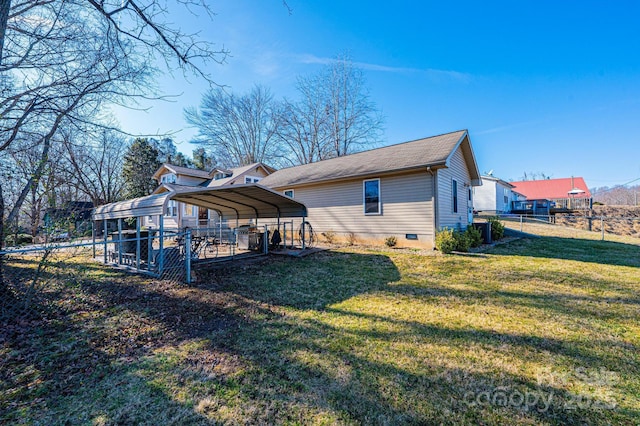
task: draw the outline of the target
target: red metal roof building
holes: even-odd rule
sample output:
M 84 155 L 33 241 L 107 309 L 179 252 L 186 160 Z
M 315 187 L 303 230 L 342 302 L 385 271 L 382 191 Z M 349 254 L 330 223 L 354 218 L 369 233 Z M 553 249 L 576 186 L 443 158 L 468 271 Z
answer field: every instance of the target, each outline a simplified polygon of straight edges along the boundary
M 585 209 L 591 207 L 591 200 L 592 196 L 586 183 L 582 177 L 572 177 L 568 178 L 551 179 L 527 181 L 511 182 L 515 191 L 525 196 L 527 200 L 549 200 L 555 203 L 555 209 Z

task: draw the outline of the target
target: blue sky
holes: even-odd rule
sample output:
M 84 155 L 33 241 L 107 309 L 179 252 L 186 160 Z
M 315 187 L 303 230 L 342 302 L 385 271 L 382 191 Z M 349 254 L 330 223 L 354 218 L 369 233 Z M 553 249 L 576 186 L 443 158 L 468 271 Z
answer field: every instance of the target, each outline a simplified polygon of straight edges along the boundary
M 541 1 L 459 2 L 288 0 L 291 15 L 279 0 L 219 0 L 210 5 L 217 14 L 213 20 L 186 15 L 175 15 L 175 22 L 188 30 L 201 29 L 203 37 L 232 52 L 226 64 L 209 67 L 217 82 L 241 93 L 258 83 L 270 87 L 276 97 L 295 97 L 295 76 L 318 71 L 327 60 L 347 50 L 364 71 L 373 99 L 385 117 L 384 145 L 468 128 L 481 172 L 493 169 L 496 176 L 517 181 L 525 172 L 542 172 L 553 177 L 584 176 L 590 187 L 621 184 L 640 177 L 640 2 Z M 170 102 L 150 102 L 146 112 L 115 110 L 117 118 L 128 132 L 143 134 L 177 131 L 174 137 L 180 150 L 190 155 L 192 147 L 187 143 L 195 133 L 183 120 L 183 108 L 198 104 L 207 86 L 193 76 L 186 80 L 179 74 L 163 76 L 157 83 L 165 93 L 178 95 Z

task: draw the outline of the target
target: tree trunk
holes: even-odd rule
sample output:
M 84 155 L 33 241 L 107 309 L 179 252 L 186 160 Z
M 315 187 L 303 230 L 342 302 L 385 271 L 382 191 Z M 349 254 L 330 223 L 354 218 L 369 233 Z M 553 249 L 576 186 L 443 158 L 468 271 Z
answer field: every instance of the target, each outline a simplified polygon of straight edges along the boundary
M 7 316 L 8 312 L 14 304 L 14 298 L 13 294 L 9 288 L 4 276 L 4 272 L 3 268 L 4 264 L 4 256 L 2 252 L 4 248 L 4 212 L 5 208 L 2 187 L 0 183 L 0 319 L 1 319 Z
M 4 42 L 7 25 L 8 18 L 11 4 L 11 0 L 0 0 L 0 66 L 2 63 Z

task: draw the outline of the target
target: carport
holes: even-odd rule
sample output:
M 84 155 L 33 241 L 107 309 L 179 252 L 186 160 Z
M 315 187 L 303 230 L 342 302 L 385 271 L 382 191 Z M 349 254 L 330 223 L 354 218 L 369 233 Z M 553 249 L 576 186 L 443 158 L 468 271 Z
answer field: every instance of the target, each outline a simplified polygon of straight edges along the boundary
M 103 262 L 158 276 L 163 274 L 168 261 L 177 259 L 184 260 L 188 281 L 191 256 L 181 252 L 170 257 L 169 239 L 186 238 L 183 246 L 190 254 L 191 244 L 191 230 L 165 229 L 164 216 L 170 199 L 215 211 L 220 218 L 220 222 L 235 223 L 236 237 L 240 221 L 251 220 L 254 226 L 270 221 L 280 230 L 281 219 L 300 219 L 304 223 L 306 216 L 306 208 L 304 204 L 258 184 L 231 185 L 212 188 L 173 186 L 167 192 L 100 206 L 94 210 L 93 220 L 102 222 L 103 253 L 102 258 Z M 142 229 L 142 217 L 156 217 L 157 228 Z M 122 229 L 124 219 L 135 220 L 135 231 Z M 108 221 L 116 221 L 118 230 L 109 234 Z M 302 227 L 302 249 L 305 249 L 304 227 Z M 94 243 L 97 235 L 94 231 Z M 265 249 L 269 243 L 265 242 Z

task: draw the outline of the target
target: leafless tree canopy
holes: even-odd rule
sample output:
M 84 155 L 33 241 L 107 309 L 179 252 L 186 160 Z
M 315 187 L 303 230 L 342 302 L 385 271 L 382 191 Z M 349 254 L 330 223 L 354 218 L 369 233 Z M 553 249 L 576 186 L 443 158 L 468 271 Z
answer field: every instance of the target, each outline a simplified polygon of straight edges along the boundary
M 61 136 L 64 149 L 64 160 L 63 165 L 64 169 L 59 172 L 63 180 L 76 187 L 83 197 L 89 199 L 96 206 L 122 200 L 124 184 L 122 177 L 122 168 L 124 158 L 128 145 L 124 137 L 117 132 L 103 129 L 98 131 L 87 134 L 76 132 L 63 132 Z
M 11 3 L 3 0 L 0 9 L 0 35 L 4 34 L 0 62 L 0 155 L 10 156 L 17 146 L 28 144 L 38 148 L 40 156 L 32 171 L 32 176 L 19 191 L 19 195 L 8 216 L 9 221 L 13 220 L 28 193 L 45 172 L 51 153 L 52 145 L 63 142 L 62 128 L 69 132 L 86 131 L 90 126 L 107 127 L 104 112 L 106 106 L 114 104 L 129 104 L 137 98 L 156 97 L 151 78 L 157 70 L 152 65 L 157 58 L 163 58 L 168 69 L 194 73 L 211 81 L 205 71 L 208 62 L 224 62 L 226 53 L 171 25 L 171 12 L 183 7 L 195 13 L 211 13 L 205 1 L 193 0 L 36 0 Z
M 526 172 L 526 170 L 520 178 L 521 181 L 527 181 L 544 180 L 551 179 L 551 175 L 549 175 L 544 172 Z
M 310 77 L 299 77 L 297 84 L 298 93 L 300 97 L 297 101 L 284 100 L 279 114 L 278 135 L 282 143 L 290 153 L 290 161 L 294 164 L 306 164 L 322 160 L 330 157 L 330 109 L 323 89 L 322 80 L 315 76 Z
M 5 222 L 14 223 L 24 202 L 39 191 L 44 177 L 57 161 L 50 161 L 53 155 L 68 153 L 73 144 L 65 136 L 109 127 L 104 113 L 106 105 L 129 104 L 139 98 L 157 97 L 151 78 L 157 70 L 153 66 L 158 58 L 165 60 L 165 69 L 193 73 L 212 82 L 206 71 L 208 62 L 224 62 L 226 53 L 199 39 L 196 34 L 185 33 L 171 24 L 173 12 L 180 8 L 197 13 L 210 13 L 206 0 L 0 0 L 0 160 L 5 171 L 17 167 L 16 158 L 21 150 L 28 149 L 37 156 L 29 162 L 30 169 L 24 181 L 0 179 L 0 250 L 4 241 L 3 232 Z M 112 196 L 90 187 L 83 175 L 76 175 L 86 196 L 108 199 Z M 2 275 L 2 256 L 0 256 L 0 299 L 10 300 Z M 83 152 L 75 151 L 70 163 L 84 161 Z M 10 185 L 12 198 L 10 207 L 4 200 L 9 191 L 2 190 Z
M 297 82 L 299 97 L 297 101 L 284 101 L 280 116 L 278 131 L 280 139 L 290 152 L 289 158 L 293 164 L 303 164 L 345 155 L 366 149 L 379 142 L 382 131 L 383 118 L 370 98 L 362 70 L 356 67 L 346 54 L 338 57 L 318 74 L 299 78 Z
M 197 142 L 208 148 L 221 165 L 233 166 L 262 161 L 275 166 L 304 164 L 345 155 L 368 148 L 380 141 L 383 119 L 369 96 L 362 71 L 354 66 L 350 58 L 341 55 L 318 74 L 298 78 L 296 87 L 300 97 L 296 100 L 275 101 L 269 90 L 260 86 L 254 87 L 249 94 L 241 95 L 232 94 L 220 89 L 212 90 L 204 95 L 200 108 L 186 108 L 185 113 L 187 121 L 199 130 Z
M 222 165 L 230 166 L 245 165 L 257 162 L 268 162 L 274 160 L 277 156 L 276 124 L 273 97 L 269 90 L 261 86 L 255 86 L 249 93 L 239 96 L 220 89 L 214 89 L 205 94 L 200 108 L 188 108 L 185 112 L 186 121 L 198 128 L 199 133 L 197 142 L 209 148 Z
M 632 186 L 626 186 L 618 185 L 620 186 L 592 188 L 591 191 L 595 202 L 596 201 L 608 205 L 615 205 L 640 206 L 640 185 Z

